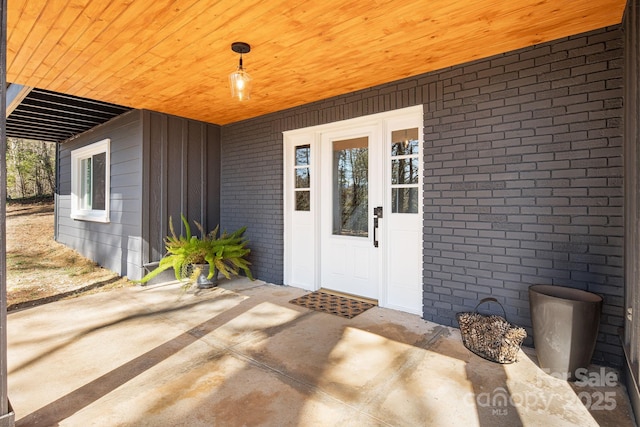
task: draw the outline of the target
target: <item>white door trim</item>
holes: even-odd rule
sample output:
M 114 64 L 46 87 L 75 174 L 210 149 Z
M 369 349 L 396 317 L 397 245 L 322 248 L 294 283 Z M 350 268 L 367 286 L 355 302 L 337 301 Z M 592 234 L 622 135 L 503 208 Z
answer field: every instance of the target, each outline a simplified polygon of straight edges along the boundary
M 319 205 L 321 186 L 320 172 L 322 168 L 320 150 L 323 134 L 338 132 L 346 132 L 350 130 L 370 126 L 377 126 L 380 130 L 381 137 L 386 138 L 391 129 L 389 123 L 402 123 L 406 120 L 416 127 L 416 118 L 419 117 L 419 139 L 423 142 L 422 105 L 412 107 L 321 125 L 283 132 L 284 152 L 283 184 L 284 222 L 284 284 L 298 287 L 312 291 L 321 288 L 321 273 L 320 226 L 322 219 L 322 210 Z M 310 211 L 306 212 L 295 211 L 295 177 L 292 171 L 295 160 L 295 146 L 309 145 L 311 149 L 310 169 Z M 380 306 L 393 308 L 421 315 L 422 305 L 420 297 L 420 307 L 406 307 L 389 302 L 388 288 L 385 284 L 391 272 L 386 269 L 386 261 L 380 264 L 380 274 L 378 300 Z M 387 257 L 389 251 L 386 221 L 382 220 L 379 239 Z M 383 179 L 385 183 L 391 182 L 389 168 L 385 167 Z M 422 223 L 422 176 L 420 182 L 420 223 Z M 420 151 L 420 164 L 423 165 L 423 153 Z M 376 205 L 370 203 L 369 209 Z M 420 247 L 420 260 L 422 250 Z

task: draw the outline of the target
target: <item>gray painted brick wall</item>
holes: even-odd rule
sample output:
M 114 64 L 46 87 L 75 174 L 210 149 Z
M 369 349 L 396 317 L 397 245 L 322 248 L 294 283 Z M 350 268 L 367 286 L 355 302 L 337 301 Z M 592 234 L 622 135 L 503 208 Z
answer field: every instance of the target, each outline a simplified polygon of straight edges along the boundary
M 250 126 L 235 125 L 222 128 L 221 167 L 221 229 L 231 231 L 244 226 L 248 226 L 245 236 L 250 240 L 252 272 L 255 277 L 274 283 L 281 284 L 283 272 L 283 175 L 282 136 L 273 130 L 270 121 L 253 120 Z
M 248 224 L 247 238 L 251 239 L 253 270 L 257 278 L 279 284 L 283 281 L 283 169 L 282 132 L 420 104 L 425 107 L 424 254 L 424 319 L 456 327 L 455 312 L 472 309 L 480 298 L 493 295 L 505 305 L 510 320 L 527 327 L 531 335 L 527 289 L 532 283 L 567 285 L 599 293 L 606 299 L 595 361 L 619 366 L 623 362 L 617 329 L 623 325 L 622 125 L 622 39 L 619 27 L 587 33 L 461 65 L 222 127 L 221 224 L 229 230 Z
M 604 295 L 605 305 L 595 360 L 616 365 L 623 363 L 617 330 L 623 325 L 622 127 L 622 43 L 619 29 L 608 29 L 580 35 L 434 73 L 424 78 L 442 85 L 442 97 L 428 99 L 425 117 L 424 318 L 453 326 L 455 312 L 470 310 L 484 296 L 493 296 L 503 303 L 512 322 L 531 327 L 527 288 L 533 284 L 567 285 Z

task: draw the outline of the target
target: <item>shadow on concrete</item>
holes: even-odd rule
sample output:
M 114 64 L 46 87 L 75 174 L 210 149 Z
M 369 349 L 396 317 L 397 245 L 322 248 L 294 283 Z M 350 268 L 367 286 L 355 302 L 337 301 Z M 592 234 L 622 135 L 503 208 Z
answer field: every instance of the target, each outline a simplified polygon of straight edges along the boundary
M 31 426 L 35 425 L 52 426 L 58 425 L 62 421 L 136 377 L 198 340 L 208 331 L 214 318 L 212 318 L 122 365 L 116 369 L 109 372 L 17 421 L 16 426 Z M 68 342 L 48 351 L 46 356 L 57 351 L 82 337 L 106 328 L 122 323 L 145 317 L 156 316 L 190 308 L 200 303 L 195 303 L 175 308 L 131 315 L 86 331 L 68 340 Z M 37 357 L 21 365 L 12 371 L 23 369 L 40 359 Z M 245 301 L 238 303 L 242 305 Z
M 17 372 L 30 366 L 39 361 L 43 357 L 52 355 L 84 337 L 116 325 L 134 321 L 138 319 L 159 316 L 181 311 L 201 305 L 206 304 L 208 300 L 204 300 L 193 303 L 165 309 L 136 313 L 116 320 L 81 332 L 67 339 L 66 342 L 49 349 L 44 354 L 32 358 L 12 368 L 9 374 Z M 229 295 L 221 295 L 217 300 L 228 298 L 234 297 Z M 15 344 L 23 344 L 29 341 L 22 341 Z M 198 330 L 198 326 L 193 328 L 194 333 Z
M 234 350 L 238 343 L 224 350 L 214 349 L 201 362 L 202 366 L 190 366 L 188 372 L 173 388 L 172 402 L 189 397 L 193 381 L 192 373 L 206 374 L 212 369 L 211 362 L 218 363 L 222 358 L 230 356 L 244 363 L 243 369 L 225 378 L 215 391 L 216 397 L 206 391 L 201 397 L 201 403 L 190 409 L 194 414 L 208 414 L 212 422 L 223 422 L 230 425 L 258 425 L 271 422 L 279 416 L 276 407 L 286 415 L 286 423 L 295 425 L 304 421 L 305 395 L 339 404 L 347 408 L 340 423 L 350 423 L 355 411 L 360 414 L 361 422 L 387 426 L 389 414 L 381 411 L 383 418 L 379 418 L 370 410 L 380 408 L 390 393 L 403 393 L 408 395 L 424 393 L 414 381 L 408 381 L 417 365 L 424 362 L 425 350 L 438 353 L 439 349 L 433 346 L 445 332 L 446 328 L 436 327 L 432 336 L 419 339 L 398 325 L 373 327 L 363 333 L 378 336 L 392 346 L 410 346 L 397 354 L 390 363 L 394 374 L 386 379 L 386 370 L 370 378 L 361 387 L 354 387 L 347 382 L 327 384 L 326 377 L 336 365 L 347 364 L 352 351 L 363 354 L 379 352 L 377 340 L 361 343 L 358 347 L 344 353 L 335 351 L 350 328 L 360 334 L 358 328 L 344 321 L 324 317 L 330 315 L 309 311 L 301 311 L 291 320 L 248 334 L 240 343 L 263 342 L 265 346 L 273 342 L 283 347 L 289 340 L 281 334 L 295 329 L 301 322 L 311 318 L 318 323 L 325 321 L 334 325 L 333 332 L 315 343 L 316 355 L 305 354 L 304 348 L 291 347 L 287 349 L 290 357 L 311 357 L 319 362 L 304 374 L 287 366 L 287 362 L 263 349 L 246 352 Z M 258 299 L 249 298 L 186 331 L 18 420 L 15 426 L 56 425 L 70 417 L 224 325 L 249 312 L 264 302 Z M 63 343 L 13 369 L 14 373 L 86 336 L 116 325 L 147 317 L 159 316 L 189 309 L 210 301 L 203 300 L 195 303 L 165 309 L 133 314 L 86 330 L 69 338 Z M 249 382 L 256 368 L 278 378 L 272 389 L 249 387 L 238 397 L 237 386 Z M 496 426 L 496 417 L 505 422 L 504 414 L 480 407 L 476 404 L 480 426 Z M 464 353 L 460 360 L 464 362 L 476 396 L 484 391 L 483 379 L 467 360 Z M 419 399 L 413 399 L 409 410 L 414 414 L 428 416 L 442 411 Z M 145 411 L 139 419 L 127 421 L 127 425 L 147 425 L 154 418 Z M 508 425 L 523 425 L 515 410 L 508 413 Z M 167 404 L 165 396 L 157 396 L 157 408 L 151 408 L 150 412 L 161 411 Z M 287 389 L 294 389 L 302 398 L 285 398 L 280 394 Z M 501 380 L 494 377 L 491 383 L 506 386 L 506 374 L 500 369 Z M 270 312 L 259 313 L 252 312 L 252 316 L 269 320 Z M 222 294 L 214 299 L 235 298 L 233 294 Z M 447 358 L 457 356 L 445 351 Z M 248 402 L 255 410 L 247 411 Z M 424 384 L 435 389 L 438 384 Z
M 16 422 L 16 426 L 56 425 L 225 325 L 232 342 L 221 347 L 213 346 L 197 359 L 181 365 L 173 375 L 169 395 L 152 388 L 151 405 L 135 414 L 128 414 L 126 425 L 165 425 L 177 422 L 163 417 L 184 415 L 211 425 L 273 425 L 277 420 L 283 425 L 299 425 L 307 422 L 309 399 L 317 407 L 343 408 L 343 412 L 330 419 L 334 425 L 395 425 L 417 420 L 423 425 L 451 411 L 448 421 L 455 420 L 455 411 L 463 412 L 481 426 L 524 425 L 526 420 L 508 400 L 522 392 L 520 388 L 509 389 L 516 379 L 510 378 L 504 366 L 486 361 L 470 353 L 458 340 L 442 339 L 452 332 L 447 328 L 436 325 L 427 335 L 419 335 L 400 324 L 376 320 L 375 315 L 365 321 L 337 319 L 330 315 L 299 308 L 294 309 L 281 302 L 266 302 L 261 297 L 250 296 L 235 305 L 27 415 Z M 58 346 L 18 366 L 14 372 L 24 368 L 86 336 L 116 325 L 146 317 L 161 316 L 227 298 L 237 298 L 238 294 L 231 292 L 177 307 L 132 314 L 77 333 Z M 453 394 L 445 397 L 437 381 L 448 380 L 446 371 L 425 375 L 424 368 L 448 366 L 456 375 L 449 386 Z M 390 421 L 397 409 L 388 406 L 405 396 L 410 400 L 405 409 L 412 414 Z M 372 363 L 373 368 L 366 378 L 358 378 L 359 364 Z M 375 366 L 376 356 L 379 351 L 391 356 L 383 366 Z M 190 401 L 188 413 L 178 404 L 182 400 Z M 437 359 L 445 359 L 445 364 L 429 365 Z M 230 363 L 239 369 L 230 371 L 225 367 Z M 278 379 L 264 383 L 257 377 Z M 211 381 L 217 376 L 223 377 L 216 382 Z M 354 372 L 344 372 L 350 366 Z

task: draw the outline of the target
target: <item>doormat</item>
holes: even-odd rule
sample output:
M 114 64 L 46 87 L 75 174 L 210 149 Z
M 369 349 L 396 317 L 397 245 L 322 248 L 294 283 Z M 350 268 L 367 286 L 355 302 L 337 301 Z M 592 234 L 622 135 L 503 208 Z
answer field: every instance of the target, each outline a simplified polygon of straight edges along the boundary
M 315 291 L 289 301 L 290 303 L 311 309 L 317 311 L 331 314 L 350 319 L 375 306 L 374 304 L 338 295 L 335 295 L 319 291 Z

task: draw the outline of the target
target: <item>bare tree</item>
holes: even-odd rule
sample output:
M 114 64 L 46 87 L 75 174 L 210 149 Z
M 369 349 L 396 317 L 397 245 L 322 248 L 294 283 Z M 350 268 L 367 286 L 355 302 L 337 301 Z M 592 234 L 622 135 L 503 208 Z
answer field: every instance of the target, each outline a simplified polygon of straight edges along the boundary
M 8 138 L 7 151 L 7 180 L 8 184 L 7 193 L 11 198 L 21 198 L 34 196 L 51 195 L 55 189 L 55 143 Z
M 45 185 L 47 189 L 47 194 L 53 193 L 55 186 L 55 144 L 42 141 L 40 141 L 39 152 L 39 159 L 41 163 L 42 171 L 44 175 Z

